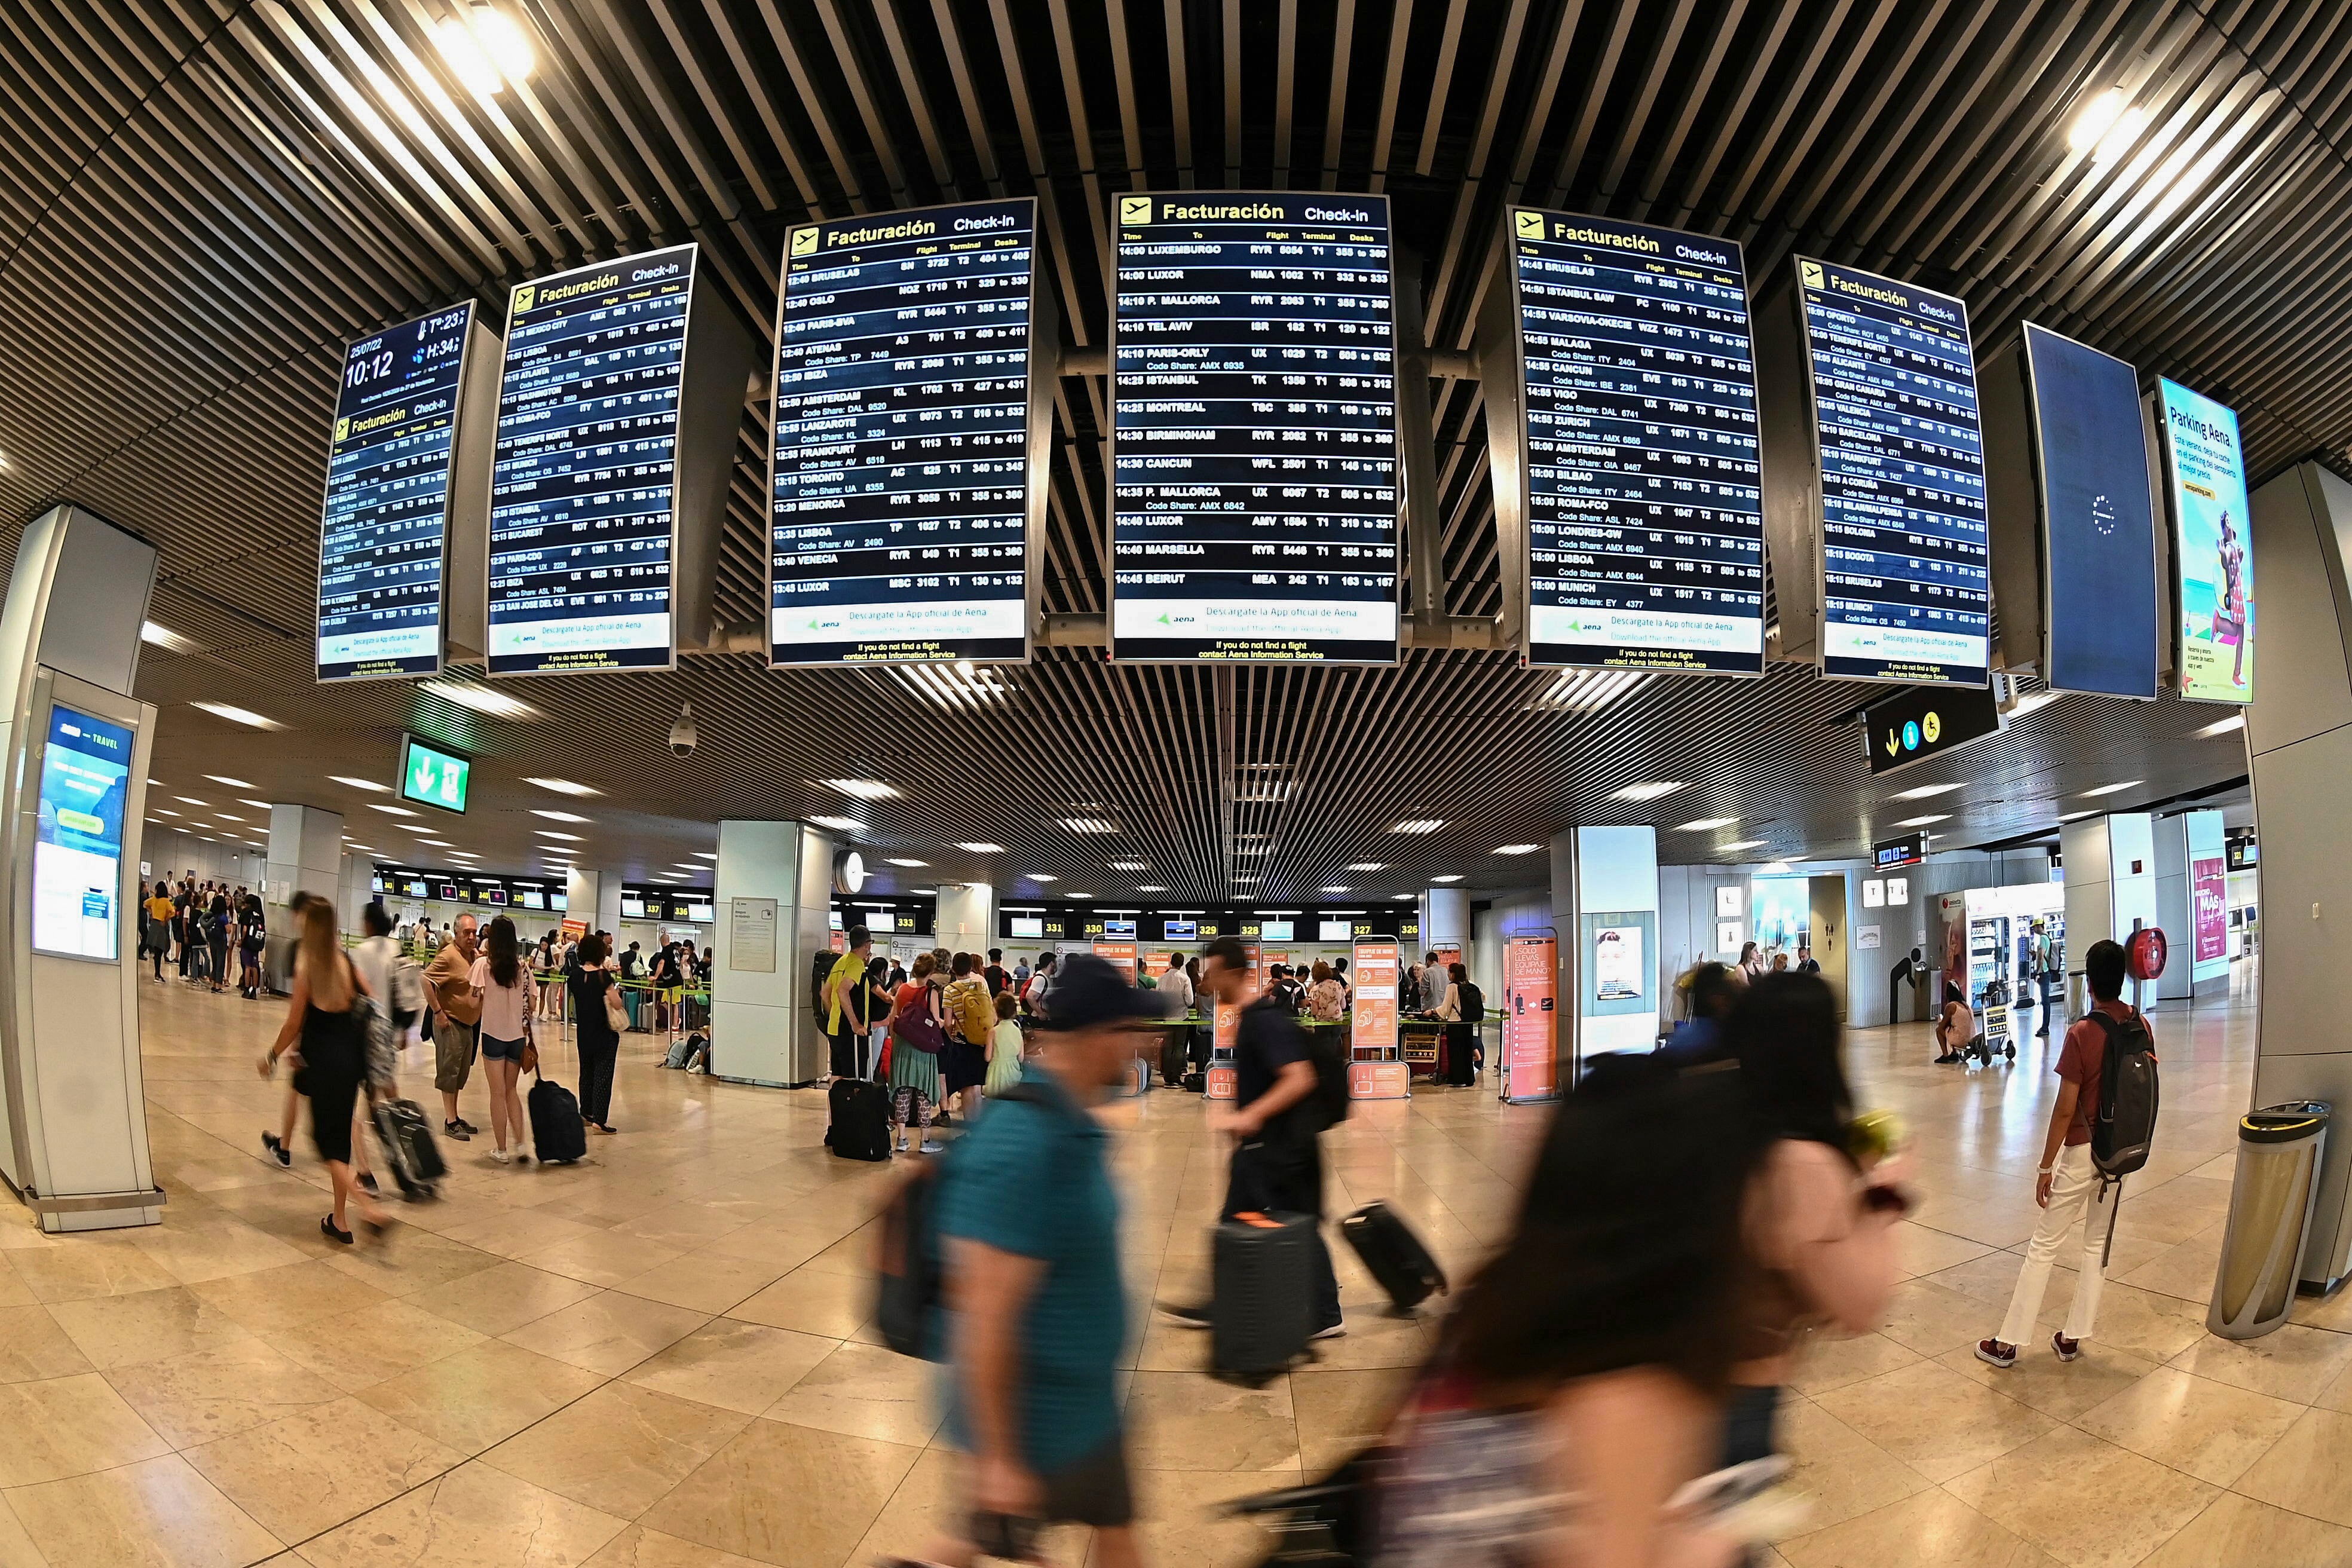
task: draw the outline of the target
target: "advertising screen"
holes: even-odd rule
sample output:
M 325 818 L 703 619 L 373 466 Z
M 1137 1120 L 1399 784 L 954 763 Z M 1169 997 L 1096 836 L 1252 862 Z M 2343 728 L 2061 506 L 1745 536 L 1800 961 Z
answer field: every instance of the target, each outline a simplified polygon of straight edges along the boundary
M 1389 209 L 1386 196 L 1286 193 L 1115 196 L 1118 275 L 1113 331 L 1112 651 L 1120 659 L 1394 662 L 1398 655 L 1399 483 Z
M 32 948 L 42 952 L 108 961 L 120 959 L 118 928 L 124 815 L 134 736 L 131 729 L 56 704 L 51 711 L 40 776 L 33 873 Z
M 2237 416 L 2232 409 L 2167 379 L 2159 379 L 2160 408 L 2171 516 L 2177 637 L 2175 664 L 2179 693 L 2184 699 L 2243 703 L 2252 701 L 2253 575 L 2247 493 Z
M 402 800 L 457 814 L 466 812 L 470 772 L 470 760 L 438 749 L 411 735 L 404 735 L 400 768 L 399 796 Z
M 2130 364 L 2029 322 L 2023 324 L 2042 526 L 2046 684 L 2053 689 L 2152 700 L 2157 691 L 2158 625 L 2154 526 L 2137 373 Z
M 946 659 L 1020 660 L 1027 655 L 1025 550 L 1034 199 L 938 207 L 793 228 L 779 301 L 772 488 L 771 662 L 781 665 Z
M 697 248 L 688 245 L 586 267 L 515 287 L 510 299 L 493 462 L 488 606 L 488 670 L 494 675 L 669 666 L 673 658 L 671 579 L 680 408 Z
M 1508 215 L 1528 440 L 1528 661 L 1535 665 L 1591 665 L 1760 674 L 1763 661 L 1764 564 L 1755 379 L 1742 252 L 1735 242 L 1605 219 L 1513 207 Z
M 1798 268 L 1822 492 L 1822 670 L 1829 677 L 1987 684 L 1990 605 L 1986 491 L 1973 354 L 1965 303 L 1955 298 L 1832 264 L 1800 258 Z
M 319 679 L 435 674 L 442 668 L 443 586 L 449 497 L 466 353 L 475 307 L 469 301 L 350 343 L 337 400 L 323 510 L 318 596 L 316 668 Z

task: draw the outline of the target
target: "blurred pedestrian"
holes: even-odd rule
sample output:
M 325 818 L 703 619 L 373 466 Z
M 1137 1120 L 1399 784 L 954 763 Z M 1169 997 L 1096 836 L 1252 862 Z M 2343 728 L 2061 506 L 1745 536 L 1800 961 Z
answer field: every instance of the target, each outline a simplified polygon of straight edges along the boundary
M 265 1079 L 299 1039 L 298 1084 L 310 1102 L 313 1142 L 330 1174 L 332 1189 L 331 1210 L 320 1222 L 321 1233 L 345 1246 L 354 1239 L 346 1217 L 347 1205 L 355 1203 L 371 1235 L 382 1238 L 390 1219 L 355 1183 L 352 1168 L 352 1133 L 360 1090 L 366 1077 L 366 1011 L 353 1005 L 366 996 L 364 983 L 340 947 L 331 900 L 316 898 L 301 910 L 299 948 L 287 1019 L 260 1065 Z

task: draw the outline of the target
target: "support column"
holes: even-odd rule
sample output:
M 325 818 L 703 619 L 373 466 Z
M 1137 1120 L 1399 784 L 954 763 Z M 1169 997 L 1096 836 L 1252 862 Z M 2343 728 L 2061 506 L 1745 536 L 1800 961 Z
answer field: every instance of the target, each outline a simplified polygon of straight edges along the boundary
M 565 883 L 566 907 L 562 918 L 583 921 L 590 930 L 612 932 L 617 942 L 620 931 L 621 873 L 614 871 L 589 871 L 575 866 L 568 868 Z M 625 950 L 625 941 L 618 945 Z
M 951 952 L 969 952 L 984 955 L 992 945 L 996 945 L 995 889 L 987 884 L 942 884 L 939 887 L 933 945 L 947 947 Z
M 1659 956 L 1659 882 L 1654 826 L 1577 826 L 1555 835 L 1551 844 L 1553 915 L 1559 943 L 1559 1004 L 1571 1024 L 1560 1036 L 1560 1084 L 1571 1088 L 1591 1058 L 1604 1052 L 1653 1050 L 1664 1010 Z
M 1465 963 L 1471 948 L 1472 926 L 1467 891 L 1457 888 L 1435 888 L 1423 890 L 1420 897 L 1421 931 L 1420 948 L 1405 959 L 1408 965 L 1431 952 L 1448 952 Z
M 829 1045 L 811 1005 L 814 958 L 832 952 L 828 921 L 835 875 L 835 844 L 829 834 L 797 822 L 721 820 L 715 880 L 715 921 L 712 936 L 712 1075 L 728 1080 L 783 1088 L 806 1087 L 829 1070 Z
M 2154 825 L 2159 923 L 2171 945 L 2167 969 L 2159 983 L 2159 994 L 2166 1002 L 2191 1002 L 2197 995 L 2226 997 L 2230 990 L 2227 931 L 2227 875 L 2223 815 L 2208 809 L 2160 818 Z
M 2087 818 L 2063 826 L 2061 843 L 2065 876 L 2065 947 L 2069 1016 L 2078 1016 L 2089 1006 L 2084 979 L 2084 954 L 2099 940 L 2126 941 L 2137 924 L 2160 927 L 2152 818 L 2146 813 L 2130 813 Z M 2151 991 L 2142 1001 L 2152 1005 L 2156 994 Z

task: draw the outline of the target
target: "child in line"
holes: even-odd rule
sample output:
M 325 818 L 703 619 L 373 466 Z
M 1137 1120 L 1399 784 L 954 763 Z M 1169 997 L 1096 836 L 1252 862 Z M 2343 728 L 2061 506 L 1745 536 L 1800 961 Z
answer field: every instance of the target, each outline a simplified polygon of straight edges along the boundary
M 991 1099 L 999 1095 L 1022 1078 L 1022 1064 L 1025 1040 L 1017 1020 L 1019 1002 L 1009 989 L 994 998 L 996 1022 L 988 1045 L 988 1068 L 983 1088 L 983 1095 Z

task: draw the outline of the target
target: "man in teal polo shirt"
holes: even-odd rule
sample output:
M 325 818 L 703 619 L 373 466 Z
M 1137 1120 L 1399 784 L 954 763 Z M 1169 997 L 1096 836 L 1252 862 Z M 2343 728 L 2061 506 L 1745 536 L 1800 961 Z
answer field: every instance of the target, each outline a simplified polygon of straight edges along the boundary
M 1114 1373 L 1128 1319 L 1118 1251 L 1118 1204 L 1108 1170 L 1108 1135 L 1087 1109 L 1126 1075 L 1160 1006 L 1101 958 L 1079 954 L 1059 969 L 1051 1013 L 1013 1094 L 994 1099 L 956 1151 L 954 1170 L 942 1187 L 940 1214 L 950 1308 L 949 1437 L 972 1458 L 965 1485 L 970 1504 L 962 1537 L 933 1553 L 938 1562 L 962 1568 L 979 1555 L 1028 1557 L 1045 1523 L 1071 1521 L 1095 1527 L 1100 1568 L 1132 1568 L 1139 1562 L 1132 1530 L 1132 1498 Z

